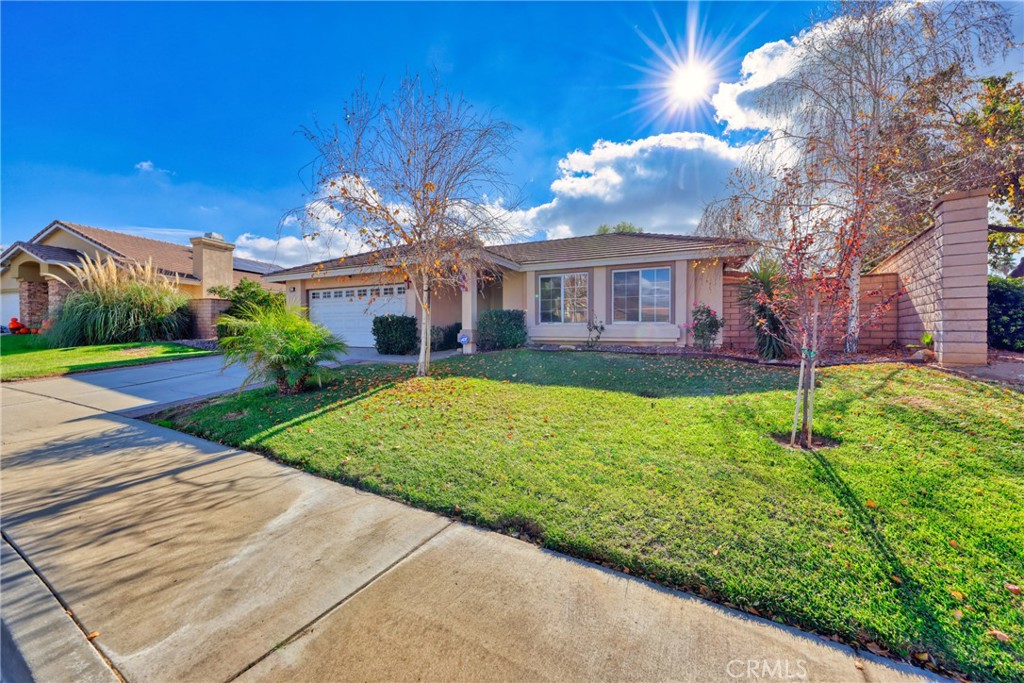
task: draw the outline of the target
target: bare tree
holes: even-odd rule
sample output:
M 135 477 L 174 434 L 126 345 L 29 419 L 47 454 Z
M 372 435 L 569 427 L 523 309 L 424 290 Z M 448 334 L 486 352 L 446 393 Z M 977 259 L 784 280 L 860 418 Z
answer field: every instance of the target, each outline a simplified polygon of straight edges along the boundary
M 418 375 L 430 373 L 431 292 L 458 291 L 479 275 L 484 281 L 495 274 L 495 258 L 484 246 L 504 242 L 511 233 L 509 203 L 513 190 L 503 171 L 513 145 L 514 127 L 472 108 L 461 95 L 447 93 L 436 79 L 427 85 L 417 76 L 406 76 L 387 101 L 360 86 L 345 106 L 342 123 L 304 131 L 319 153 L 314 165 L 315 194 L 307 209 L 307 233 L 345 232 L 371 252 L 366 270 L 401 276 L 408 280 L 422 312 Z
M 947 190 L 978 186 L 977 169 L 957 154 L 910 153 L 922 149 L 921 130 L 939 131 L 940 108 L 922 106 L 949 84 L 939 74 L 969 74 L 979 60 L 987 62 L 1012 46 L 1009 16 L 1004 6 L 986 0 L 918 2 L 870 0 L 839 0 L 825 19 L 797 39 L 794 69 L 759 94 L 758 103 L 775 127 L 752 151 L 745 168 L 732 184 L 733 195 L 747 198 L 752 206 L 792 195 L 787 188 L 778 189 L 779 178 L 786 177 L 786 183 L 813 181 L 817 238 L 844 239 L 856 247 L 848 277 L 850 307 L 846 314 L 845 350 L 856 352 L 862 317 L 859 308 L 861 275 L 866 264 L 926 225 L 930 201 Z M 710 220 L 704 226 L 714 231 L 735 232 L 735 223 Z M 745 237 L 762 237 L 763 230 L 746 219 L 740 229 Z M 804 173 L 786 172 L 803 167 Z

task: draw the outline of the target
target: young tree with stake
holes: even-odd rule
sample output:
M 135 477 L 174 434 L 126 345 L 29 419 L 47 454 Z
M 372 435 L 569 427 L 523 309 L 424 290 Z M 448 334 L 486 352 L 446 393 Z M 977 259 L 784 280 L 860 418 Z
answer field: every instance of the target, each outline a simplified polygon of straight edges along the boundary
M 346 104 L 342 123 L 304 131 L 319 154 L 313 166 L 315 192 L 306 214 L 307 236 L 322 236 L 326 232 L 347 234 L 371 252 L 366 270 L 405 277 L 421 311 L 420 348 L 417 375 L 430 373 L 431 294 L 444 290 L 456 292 L 478 274 L 486 281 L 495 271 L 494 256 L 483 247 L 506 241 L 511 232 L 509 202 L 512 189 L 503 171 L 512 148 L 514 127 L 472 108 L 462 96 L 447 93 L 436 80 L 426 84 L 417 76 L 405 76 L 390 99 L 382 100 L 360 87 Z

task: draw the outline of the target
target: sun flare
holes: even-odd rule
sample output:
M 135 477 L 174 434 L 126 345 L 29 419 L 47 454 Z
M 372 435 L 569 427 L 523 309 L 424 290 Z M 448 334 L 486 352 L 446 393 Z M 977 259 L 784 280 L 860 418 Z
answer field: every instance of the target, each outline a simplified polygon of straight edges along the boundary
M 713 78 L 711 71 L 705 64 L 698 62 L 690 62 L 678 66 L 674 69 L 667 84 L 671 100 L 680 105 L 690 105 L 704 100 L 707 96 L 712 84 Z

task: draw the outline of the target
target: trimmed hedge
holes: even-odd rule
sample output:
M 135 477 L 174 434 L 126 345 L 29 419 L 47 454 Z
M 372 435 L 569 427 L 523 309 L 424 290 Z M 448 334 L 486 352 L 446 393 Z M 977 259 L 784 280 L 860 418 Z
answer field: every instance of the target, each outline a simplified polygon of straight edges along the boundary
M 988 289 L 988 342 L 991 347 L 1016 351 L 1024 351 L 1024 278 L 1012 278 L 990 277 Z
M 408 355 L 414 353 L 418 347 L 417 318 L 413 316 L 389 314 L 375 317 L 372 324 L 372 331 L 375 341 L 375 350 L 382 355 Z
M 432 326 L 431 331 L 431 351 L 440 351 L 456 349 L 459 345 L 458 340 L 458 335 L 462 328 L 461 322 L 457 322 L 446 326 Z
M 525 311 L 512 309 L 501 309 L 481 312 L 478 318 L 477 331 L 479 348 L 484 351 L 517 348 L 525 345 L 527 341 L 527 333 L 525 319 Z

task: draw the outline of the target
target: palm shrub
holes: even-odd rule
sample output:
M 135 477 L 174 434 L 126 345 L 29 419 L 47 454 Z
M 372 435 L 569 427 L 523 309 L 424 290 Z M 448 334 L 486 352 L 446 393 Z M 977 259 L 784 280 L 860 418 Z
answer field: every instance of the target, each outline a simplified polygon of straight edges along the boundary
M 177 279 L 172 279 L 158 272 L 151 262 L 119 264 L 111 258 L 101 260 L 83 256 L 79 264 L 66 266 L 74 282 L 70 283 L 54 276 L 58 280 L 71 288 L 63 304 L 56 313 L 45 336 L 49 345 L 57 347 L 169 340 L 185 338 L 189 335 L 191 324 L 188 295 L 180 290 Z
M 771 304 L 779 289 L 783 275 L 777 261 L 762 260 L 748 270 L 748 278 L 740 285 L 739 299 L 746 309 L 744 315 L 746 323 L 755 331 L 755 346 L 758 356 L 764 360 L 776 360 L 784 358 L 787 354 L 788 341 L 783 323 Z
M 310 321 L 295 307 L 247 307 L 237 315 L 222 315 L 220 320 L 229 334 L 220 339 L 220 347 L 224 353 L 226 366 L 244 364 L 250 371 L 242 383 L 243 387 L 255 382 L 269 382 L 275 384 L 281 393 L 292 394 L 301 392 L 314 380 L 320 387 L 330 372 L 322 363 L 336 361 L 348 351 L 345 342 L 325 328 Z

